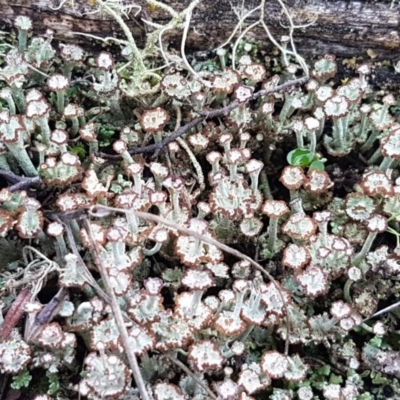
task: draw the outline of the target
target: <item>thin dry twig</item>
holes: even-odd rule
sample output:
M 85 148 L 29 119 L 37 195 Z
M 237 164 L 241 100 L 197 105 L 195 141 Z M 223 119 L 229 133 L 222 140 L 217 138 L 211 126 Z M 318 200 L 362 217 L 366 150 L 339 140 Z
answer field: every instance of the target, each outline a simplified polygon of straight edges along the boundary
M 122 313 L 115 294 L 110 282 L 106 269 L 100 255 L 99 250 L 93 238 L 91 227 L 87 219 L 84 219 L 83 223 L 89 239 L 90 245 L 90 249 L 103 281 L 106 292 L 110 299 L 110 304 L 122 341 L 123 345 L 136 385 L 139 390 L 140 394 L 142 400 L 150 400 L 149 396 L 146 390 L 144 381 L 140 371 L 136 356 L 129 346 L 129 336 L 124 321 Z
M 53 218 L 64 225 L 67 235 L 69 246 L 73 253 L 77 258 L 82 268 L 83 268 L 84 276 L 89 285 L 93 287 L 99 297 L 108 304 L 111 302 L 108 296 L 101 288 L 93 277 L 82 258 L 77 248 L 73 234 L 68 220 L 64 222 L 59 218 Z M 86 214 L 81 214 L 80 219 L 86 218 Z
M 156 158 L 165 146 L 184 134 L 189 131 L 204 120 L 226 116 L 233 110 L 237 108 L 240 104 L 236 101 L 234 101 L 227 106 L 216 110 L 200 111 L 196 112 L 201 115 L 185 125 L 181 127 L 172 134 L 160 142 L 146 146 L 129 149 L 129 154 L 133 155 L 154 152 L 153 158 Z M 304 77 L 286 82 L 273 88 L 257 91 L 248 101 L 255 100 L 266 95 L 278 92 L 286 91 L 295 86 L 300 86 L 304 84 L 309 80 L 308 75 Z M 122 156 L 109 154 L 100 152 L 96 155 L 104 159 L 116 161 L 122 160 Z
M 372 319 L 376 317 L 384 314 L 389 312 L 394 309 L 400 306 L 400 302 L 397 302 L 377 312 L 371 316 L 363 320 L 362 323 L 364 323 L 367 321 Z
M 156 143 L 146 146 L 129 149 L 129 154 L 133 155 L 138 154 L 149 153 L 154 152 L 153 158 L 157 157 L 163 148 L 169 143 L 176 140 L 176 139 L 184 134 L 207 118 L 205 116 L 201 116 L 194 119 L 187 124 L 183 126 L 176 131 L 171 135 L 160 142 Z M 122 157 L 119 155 L 113 155 L 99 152 L 97 155 L 102 158 L 115 161 L 122 160 Z
M 217 399 L 217 396 L 213 393 L 209 387 L 205 385 L 203 381 L 201 381 L 199 377 L 198 377 L 184 364 L 176 358 L 168 354 L 164 353 L 163 355 L 178 366 L 188 375 L 200 385 L 208 394 L 212 399 Z
M 285 49 L 275 38 L 270 31 L 268 27 L 265 22 L 265 6 L 266 0 L 261 0 L 261 4 L 260 19 L 261 24 L 267 34 L 269 39 L 281 52 L 283 56 L 285 65 L 288 65 L 287 55 L 291 55 L 295 57 L 296 60 L 302 68 L 305 74 L 308 75 L 309 69 L 303 57 L 299 55 L 296 49 L 293 38 L 293 34 L 295 26 L 291 16 L 282 0 L 277 0 L 281 7 L 289 22 L 289 31 L 288 35 L 290 39 L 290 42 L 292 50 Z
M 189 158 L 192 163 L 197 175 L 197 180 L 199 185 L 198 192 L 199 194 L 203 192 L 205 188 L 204 175 L 201 167 L 198 161 L 188 145 L 184 140 L 185 139 L 181 138 L 177 138 L 177 142 L 186 152 Z M 176 123 L 175 130 L 178 130 L 180 128 L 182 119 L 181 107 L 177 105 L 173 107 L 176 111 Z
M 222 44 L 217 48 L 220 49 L 224 47 L 230 43 L 235 36 L 237 31 L 239 30 L 245 20 L 253 13 L 261 8 L 261 4 L 253 9 L 247 12 L 245 15 L 239 14 L 235 12 L 238 16 L 239 20 L 231 34 L 229 38 Z
M 80 264 L 83 269 L 83 274 L 88 284 L 95 290 L 97 294 L 106 304 L 110 304 L 110 300 L 108 295 L 104 292 L 92 275 L 86 264 L 83 260 L 79 252 L 71 229 L 70 222 L 72 220 L 82 220 L 87 218 L 86 210 L 77 210 L 75 211 L 59 213 L 47 213 L 46 216 L 62 224 L 66 230 L 67 238 L 69 246 L 73 253 L 77 258 Z M 122 312 L 124 319 L 129 323 L 133 322 L 126 313 L 127 312 Z

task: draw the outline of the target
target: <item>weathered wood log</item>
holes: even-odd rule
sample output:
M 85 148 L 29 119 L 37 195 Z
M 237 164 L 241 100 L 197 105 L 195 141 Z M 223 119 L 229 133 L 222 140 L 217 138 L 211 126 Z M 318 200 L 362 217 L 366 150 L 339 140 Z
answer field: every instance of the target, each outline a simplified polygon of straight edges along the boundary
M 300 54 L 309 60 L 311 57 L 331 53 L 342 59 L 346 58 L 355 60 L 359 63 L 364 60 L 373 62 L 378 84 L 388 83 L 397 88 L 400 84 L 400 75 L 394 72 L 393 66 L 400 58 L 400 0 L 284 0 L 295 24 L 300 25 L 314 22 L 305 28 L 296 29 L 294 35 L 296 45 Z M 10 30 L 16 15 L 32 16 L 35 34 L 40 34 L 49 28 L 55 30 L 55 39 L 67 43 L 83 43 L 87 46 L 99 45 L 99 41 L 91 41 L 86 37 L 73 35 L 69 32 L 81 32 L 104 37 L 110 36 L 125 38 L 119 25 L 108 15 L 93 12 L 98 8 L 95 0 L 47 0 L 0 0 L 0 29 Z M 213 50 L 224 42 L 232 32 L 240 17 L 259 5 L 261 0 L 202 0 L 194 10 L 186 44 L 187 53 L 200 50 Z M 139 47 L 143 46 L 149 33 L 153 28 L 143 20 L 163 25 L 171 20 L 171 16 L 161 8 L 149 6 L 146 0 L 137 0 L 126 21 Z M 288 22 L 277 0 L 267 0 L 265 7 L 265 21 L 272 34 L 277 38 L 288 33 Z M 245 35 L 258 41 L 260 49 L 271 50 L 273 46 L 262 26 L 257 26 Z M 168 31 L 163 34 L 164 47 L 179 49 L 182 38 L 182 30 Z M 191 0 L 160 0 L 178 12 L 184 10 Z M 243 24 L 242 29 L 257 21 L 260 15 L 258 10 L 249 16 Z M 348 73 L 342 71 L 342 77 Z
M 340 57 L 364 56 L 368 58 L 367 52 L 375 52 L 379 58 L 393 59 L 400 56 L 400 40 L 399 36 L 400 22 L 400 2 L 391 0 L 284 0 L 295 22 L 299 25 L 315 21 L 310 27 L 296 30 L 295 39 L 299 49 L 303 55 L 333 53 Z M 57 39 L 78 41 L 82 38 L 68 36 L 68 31 L 77 31 L 104 36 L 116 35 L 121 29 L 111 17 L 97 13 L 91 14 L 97 7 L 95 0 L 68 0 L 60 8 L 61 0 L 0 0 L 0 20 L 12 22 L 17 15 L 27 15 L 33 18 L 35 32 L 42 32 L 48 28 L 55 30 Z M 194 10 L 187 44 L 189 48 L 199 49 L 214 48 L 227 39 L 238 20 L 238 14 L 242 15 L 259 5 L 260 0 L 202 0 Z M 133 10 L 127 23 L 139 45 L 144 41 L 149 28 L 142 19 L 163 25 L 170 20 L 170 16 L 160 8 L 149 6 L 145 0 L 136 0 L 138 8 Z M 265 8 L 265 21 L 272 33 L 278 37 L 288 32 L 280 24 L 287 24 L 279 4 L 276 0 L 267 0 Z M 186 8 L 191 0 L 162 0 L 178 12 Z M 257 38 L 268 46 L 269 41 L 265 32 L 261 27 L 256 27 L 248 35 Z M 169 41 L 180 42 L 181 32 L 169 33 Z M 245 21 L 245 27 L 257 20 L 259 13 L 255 12 Z

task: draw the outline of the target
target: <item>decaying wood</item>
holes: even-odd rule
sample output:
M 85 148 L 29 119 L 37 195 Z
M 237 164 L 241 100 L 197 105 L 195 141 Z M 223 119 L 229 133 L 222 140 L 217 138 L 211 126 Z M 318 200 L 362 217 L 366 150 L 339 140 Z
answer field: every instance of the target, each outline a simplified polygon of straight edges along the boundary
M 31 290 L 28 288 L 26 288 L 21 291 L 12 304 L 5 318 L 0 330 L 0 342 L 6 340 L 11 333 L 12 329 L 14 329 L 21 318 L 24 312 L 24 307 L 26 303 L 30 301 L 31 295 Z
M 339 79 L 346 78 L 354 74 L 352 67 L 365 61 L 371 62 L 375 71 L 370 78 L 372 84 L 394 90 L 400 88 L 400 74 L 395 73 L 393 66 L 400 58 L 400 1 L 394 0 L 284 0 L 296 26 L 314 22 L 305 28 L 296 29 L 294 36 L 298 51 L 311 65 L 311 58 L 328 54 L 334 54 L 343 62 L 339 62 Z M 33 18 L 35 35 L 43 34 L 49 28 L 55 31 L 55 42 L 82 44 L 87 50 L 99 51 L 103 44 L 97 40 L 73 34 L 70 32 L 81 32 L 102 37 L 116 37 L 125 39 L 120 27 L 110 16 L 93 13 L 96 9 L 96 0 L 68 0 L 60 7 L 62 0 L 0 0 L 0 30 L 11 31 L 13 22 L 17 15 L 27 15 Z M 225 42 L 242 16 L 260 4 L 260 0 L 202 0 L 194 10 L 185 48 L 188 54 L 206 50 L 213 50 Z M 170 21 L 171 16 L 159 8 L 149 7 L 147 0 L 125 1 L 126 4 L 137 4 L 137 8 L 132 11 L 126 21 L 139 48 L 143 48 L 147 35 L 154 29 L 143 20 L 163 25 Z M 266 0 L 265 21 L 273 35 L 278 38 L 289 31 L 285 28 L 288 24 L 277 0 Z M 273 48 L 264 30 L 260 27 L 256 27 L 245 35 L 256 40 L 259 50 L 264 50 L 267 57 Z M 163 46 L 170 52 L 179 51 L 182 38 L 182 30 L 164 32 L 163 37 Z M 179 12 L 187 8 L 191 0 L 160 0 Z M 257 21 L 260 15 L 256 11 L 244 23 L 242 29 Z
M 374 51 L 379 59 L 392 59 L 399 57 L 400 41 L 399 37 L 400 15 L 400 2 L 388 0 L 284 0 L 297 25 L 315 21 L 314 25 L 296 31 L 295 37 L 300 52 L 306 56 L 333 53 L 340 57 L 362 56 L 368 60 L 368 52 Z M 55 10 L 62 0 L 0 0 L 0 20 L 10 25 L 17 15 L 28 15 L 33 18 L 35 32 L 42 32 L 49 27 L 56 31 L 56 38 L 70 42 L 82 41 L 82 38 L 68 35 L 70 31 L 79 31 L 103 36 L 120 35 L 121 30 L 110 17 L 98 14 L 86 14 L 95 11 L 95 0 L 68 0 L 59 10 Z M 187 46 L 192 49 L 214 49 L 228 37 L 238 20 L 238 15 L 242 15 L 259 4 L 258 0 L 203 0 L 194 11 Z M 135 17 L 133 11 L 127 23 L 139 45 L 144 42 L 149 27 L 144 24 L 142 18 L 156 23 L 165 24 L 171 17 L 162 10 L 148 6 L 146 0 L 138 0 L 134 3 L 140 7 L 140 11 Z M 280 6 L 276 0 L 267 0 L 266 5 L 266 22 L 271 29 L 272 33 L 278 36 L 287 32 L 282 25 L 286 24 Z M 181 11 L 186 8 L 191 0 L 162 0 L 176 10 Z M 269 43 L 262 28 L 256 28 L 250 34 L 267 47 Z M 171 33 L 167 37 L 172 45 L 179 43 L 181 38 L 181 32 Z M 256 13 L 246 21 L 246 26 L 256 21 L 257 17 Z

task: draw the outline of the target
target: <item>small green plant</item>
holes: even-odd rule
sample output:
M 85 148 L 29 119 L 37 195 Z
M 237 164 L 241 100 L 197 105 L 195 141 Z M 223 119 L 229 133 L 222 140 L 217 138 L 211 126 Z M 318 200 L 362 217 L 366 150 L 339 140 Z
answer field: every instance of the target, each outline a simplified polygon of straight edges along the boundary
M 84 144 L 78 143 L 70 148 L 70 152 L 73 154 L 77 155 L 80 159 L 82 162 L 85 158 L 87 153 L 87 151 L 83 145 Z
M 12 380 L 11 387 L 14 389 L 20 389 L 24 387 L 28 387 L 32 378 L 32 377 L 28 371 L 26 370 L 13 377 Z
M 303 382 L 304 385 L 310 385 L 310 386 L 319 390 L 322 390 L 325 384 L 325 383 L 329 381 L 329 377 L 331 374 L 331 367 L 328 365 L 323 365 L 312 373 L 307 381 Z
M 295 166 L 308 167 L 309 169 L 324 170 L 324 161 L 319 158 L 317 154 L 307 149 L 296 148 L 288 153 L 287 157 L 287 161 L 290 165 Z
M 115 133 L 115 129 L 112 126 L 108 125 L 101 125 L 99 129 L 98 135 L 99 145 L 101 147 L 106 147 L 110 145 L 112 137 L 113 137 Z
M 53 395 L 57 393 L 60 389 L 60 383 L 59 378 L 57 374 L 47 372 L 46 376 L 47 376 L 49 382 L 48 393 L 48 394 Z

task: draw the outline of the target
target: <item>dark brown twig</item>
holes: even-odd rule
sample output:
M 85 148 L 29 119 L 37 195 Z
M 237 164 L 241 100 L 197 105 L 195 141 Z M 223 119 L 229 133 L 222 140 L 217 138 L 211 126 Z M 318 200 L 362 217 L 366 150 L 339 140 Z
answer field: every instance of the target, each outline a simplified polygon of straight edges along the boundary
M 77 210 L 62 212 L 54 212 L 44 211 L 44 213 L 45 217 L 58 222 L 59 222 L 60 219 L 62 224 L 64 221 L 65 223 L 73 220 L 78 221 L 86 218 L 87 214 L 85 209 L 77 209 Z
M 49 323 L 53 318 L 67 296 L 68 292 L 65 288 L 61 288 L 57 293 L 42 309 L 37 315 L 35 320 L 35 324 L 44 326 L 42 325 Z
M 9 187 L 9 191 L 14 192 L 20 190 L 24 190 L 29 188 L 33 186 L 38 186 L 42 184 L 42 181 L 40 177 L 36 177 L 32 178 L 25 178 L 19 182 Z
M 42 183 L 42 179 L 39 177 L 26 177 L 17 175 L 10 171 L 8 171 L 0 169 L 0 176 L 3 176 L 6 180 L 12 184 L 8 189 L 12 192 L 19 190 L 23 190 L 33 186 L 40 186 Z
M 9 382 L 10 375 L 2 374 L 0 376 L 0 400 L 3 400 L 5 393 L 5 391 L 8 385 L 8 380 Z M 7 395 L 8 397 L 8 394 Z
M 201 122 L 205 120 L 224 116 L 228 115 L 232 110 L 236 109 L 239 105 L 238 101 L 234 101 L 227 106 L 216 110 L 202 111 L 196 111 L 201 115 L 191 121 L 160 142 L 146 146 L 133 148 L 128 150 L 131 155 L 154 152 L 152 158 L 157 157 L 164 147 L 168 144 L 184 134 Z M 302 85 L 308 81 L 310 77 L 304 77 L 286 82 L 273 88 L 263 90 L 259 91 L 252 96 L 248 101 L 255 100 L 266 95 L 278 92 L 283 92 L 288 90 L 293 87 Z M 101 158 L 116 161 L 123 159 L 120 155 L 113 155 L 101 152 L 96 154 Z
M 129 149 L 129 154 L 133 155 L 145 153 L 154 152 L 153 158 L 157 157 L 163 148 L 169 143 L 175 140 L 207 118 L 206 116 L 202 116 L 196 118 L 180 128 L 171 135 L 160 142 L 156 143 L 146 146 Z M 105 159 L 113 160 L 117 161 L 123 158 L 119 155 L 112 155 L 104 153 L 98 153 L 98 156 Z
M 51 322 L 60 309 L 62 305 L 68 294 L 67 289 L 61 288 L 53 298 L 46 304 L 43 307 L 39 312 L 34 319 L 32 323 L 29 323 L 29 318 L 26 322 L 25 329 L 25 333 L 24 340 L 29 342 L 35 339 L 40 333 L 45 325 Z

